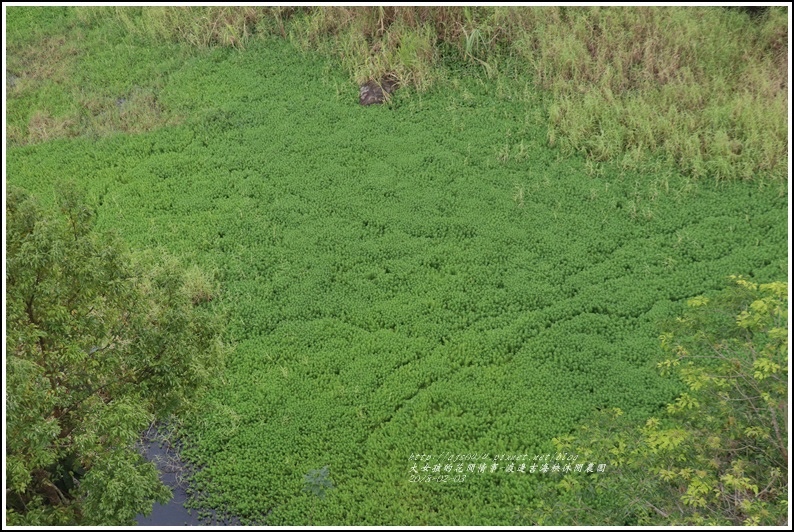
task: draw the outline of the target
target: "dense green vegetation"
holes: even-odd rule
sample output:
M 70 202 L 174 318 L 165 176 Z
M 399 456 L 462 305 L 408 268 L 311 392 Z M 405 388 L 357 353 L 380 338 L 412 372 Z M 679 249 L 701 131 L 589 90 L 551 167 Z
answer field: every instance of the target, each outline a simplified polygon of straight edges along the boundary
M 48 213 L 26 194 L 12 187 L 6 198 L 6 310 L 6 436 L 7 523 L 17 525 L 125 525 L 133 521 L 136 514 L 151 511 L 153 501 L 167 501 L 171 493 L 158 481 L 158 472 L 132 446 L 151 421 L 182 411 L 220 367 L 221 346 L 218 339 L 221 321 L 209 311 L 198 307 L 211 296 L 212 283 L 195 270 L 186 274 L 174 260 L 145 254 L 128 255 L 116 239 L 93 231 L 94 214 L 67 183 L 59 199 L 60 213 Z
M 522 515 L 522 524 L 599 525 L 785 525 L 788 514 L 788 288 L 784 281 L 759 285 L 737 277 L 734 285 L 710 298 L 702 296 L 689 300 L 685 315 L 669 322 L 669 331 L 660 336 L 669 358 L 657 364 L 665 374 L 674 369 L 687 389 L 666 410 L 639 426 L 621 421 L 621 409 L 601 413 L 580 432 L 555 440 L 559 452 L 607 456 L 615 474 L 583 479 L 564 479 L 555 486 L 549 484 L 533 509 Z
M 764 284 L 783 278 L 787 270 L 787 183 L 778 159 L 754 180 L 692 179 L 698 173 L 672 165 L 668 153 L 645 154 L 630 165 L 620 157 L 602 162 L 548 144 L 555 127 L 552 108 L 567 105 L 558 93 L 543 93 L 523 77 L 489 72 L 478 60 L 437 61 L 444 77 L 423 85 L 417 69 L 401 72 L 409 82 L 385 107 L 358 107 L 358 88 L 347 73 L 316 54 L 302 55 L 281 33 L 297 42 L 312 19 L 251 18 L 258 37 L 227 40 L 234 47 L 195 48 L 213 42 L 212 34 L 167 22 L 188 11 L 90 11 L 9 9 L 9 65 L 25 65 L 8 96 L 8 183 L 29 189 L 49 203 L 62 177 L 78 178 L 97 207 L 97 229 L 114 229 L 135 249 L 161 248 L 214 275 L 224 289 L 207 306 L 229 308 L 225 340 L 234 346 L 225 371 L 182 426 L 186 457 L 202 467 L 193 480 L 195 504 L 239 516 L 247 524 L 517 524 L 546 488 L 560 481 L 559 473 L 505 473 L 475 473 L 458 483 L 410 483 L 411 454 L 467 453 L 536 455 L 556 452 L 551 439 L 572 434 L 601 410 L 620 408 L 631 423 L 642 423 L 685 391 L 684 383 L 660 377 L 656 365 L 664 356 L 658 324 L 678 315 L 687 300 L 724 288 L 733 273 Z M 76 47 L 63 73 L 37 74 L 48 59 L 36 42 L 58 51 Z M 302 490 L 308 474 L 325 466 L 335 488 L 322 499 Z M 743 177 L 760 163 L 750 155 L 725 173 L 706 171 L 710 177 Z M 173 27 L 183 27 L 184 41 L 153 44 Z M 29 128 L 36 113 L 49 119 L 38 136 Z M 784 114 L 778 114 L 772 132 L 785 129 Z M 60 133 L 51 133 L 58 121 L 71 121 Z M 32 22 L 43 16 L 54 21 L 39 27 Z M 399 69 L 397 64 L 373 64 L 372 68 Z M 770 153 L 779 154 L 774 133 Z

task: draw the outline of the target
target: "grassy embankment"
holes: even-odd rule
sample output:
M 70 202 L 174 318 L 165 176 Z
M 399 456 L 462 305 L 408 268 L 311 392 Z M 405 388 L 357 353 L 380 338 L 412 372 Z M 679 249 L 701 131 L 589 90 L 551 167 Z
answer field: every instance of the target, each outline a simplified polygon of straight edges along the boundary
M 127 32 L 158 42 L 180 42 L 201 47 L 219 45 L 240 48 L 265 35 L 281 35 L 304 48 L 336 59 L 357 83 L 393 71 L 405 84 L 421 92 L 433 86 L 449 88 L 456 64 L 471 62 L 499 86 L 511 79 L 525 79 L 550 94 L 543 110 L 549 145 L 558 145 L 565 154 L 584 153 L 593 161 L 618 160 L 626 168 L 638 169 L 659 154 L 683 172 L 696 178 L 787 179 L 787 121 L 788 31 L 785 7 L 753 15 L 739 9 L 670 7 L 610 8 L 505 8 L 395 7 L 302 9 L 298 8 L 196 8 L 87 8 L 76 11 L 80 26 L 111 17 Z M 105 95 L 71 94 L 70 102 L 44 87 L 40 108 L 32 115 L 10 111 L 10 141 L 19 143 L 107 128 L 105 121 L 122 130 L 139 131 L 165 119 L 156 101 L 157 84 L 146 89 L 127 88 L 128 100 L 135 112 L 119 113 Z M 73 58 L 74 44 L 65 45 L 56 38 L 47 40 L 32 53 L 44 55 L 37 72 L 27 72 L 25 54 L 8 64 L 12 72 L 25 71 L 25 77 L 47 85 L 60 83 Z M 505 156 L 521 147 L 506 145 Z M 123 68 L 125 60 L 110 68 Z

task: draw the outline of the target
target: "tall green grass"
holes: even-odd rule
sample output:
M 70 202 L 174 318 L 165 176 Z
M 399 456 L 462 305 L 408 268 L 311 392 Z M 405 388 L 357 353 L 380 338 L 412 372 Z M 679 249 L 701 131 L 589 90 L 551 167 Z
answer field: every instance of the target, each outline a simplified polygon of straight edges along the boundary
M 150 7 L 109 7 L 89 7 L 77 8 L 78 18 L 84 22 L 93 23 L 109 18 L 113 19 L 129 33 L 148 39 L 187 43 L 194 46 L 205 47 L 214 45 L 242 47 L 253 34 L 256 24 L 268 15 L 269 10 L 278 8 L 234 7 L 198 7 L 194 6 Z
M 772 10 L 764 21 L 756 23 L 743 14 L 715 8 L 589 8 L 577 10 L 548 9 L 549 24 L 536 25 L 534 41 L 517 44 L 516 51 L 532 65 L 537 83 L 554 94 L 549 111 L 549 142 L 558 143 L 566 153 L 580 151 L 597 160 L 619 158 L 633 168 L 646 161 L 649 154 L 660 151 L 689 175 L 700 177 L 753 179 L 759 175 L 785 179 L 787 156 L 787 109 L 786 12 Z
M 448 79 L 444 66 L 452 62 L 468 62 L 481 66 L 485 76 L 527 77 L 547 92 L 548 142 L 567 154 L 584 153 L 594 161 L 617 160 L 634 170 L 660 154 L 693 178 L 787 180 L 787 129 L 788 26 L 786 9 L 774 6 L 758 18 L 741 11 L 712 7 L 318 7 L 312 8 L 222 7 L 104 8 L 134 34 L 205 46 L 216 44 L 239 47 L 258 35 L 278 35 L 339 61 L 353 80 L 359 83 L 392 71 L 404 84 L 423 91 Z M 79 8 L 94 17 L 104 12 L 93 8 Z

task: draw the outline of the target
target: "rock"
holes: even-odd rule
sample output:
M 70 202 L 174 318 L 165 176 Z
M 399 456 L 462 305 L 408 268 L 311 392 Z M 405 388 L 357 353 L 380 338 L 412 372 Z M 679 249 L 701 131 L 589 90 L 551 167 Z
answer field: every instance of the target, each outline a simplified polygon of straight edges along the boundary
M 372 79 L 360 87 L 360 94 L 359 103 L 364 106 L 383 103 L 386 99 L 387 95 L 393 93 L 398 87 L 399 83 L 395 76 L 388 74 L 381 78 L 380 83 Z

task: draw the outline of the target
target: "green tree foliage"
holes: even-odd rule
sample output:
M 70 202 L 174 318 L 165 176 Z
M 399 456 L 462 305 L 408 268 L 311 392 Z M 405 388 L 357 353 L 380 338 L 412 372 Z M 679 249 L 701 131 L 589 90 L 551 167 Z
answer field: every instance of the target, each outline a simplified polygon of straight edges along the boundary
M 558 449 L 609 460 L 611 471 L 583 479 L 565 478 L 540 496 L 538 505 L 522 517 L 535 524 L 620 525 L 782 525 L 787 518 L 788 466 L 787 382 L 788 362 L 787 282 L 759 284 L 734 276 L 735 285 L 712 299 L 702 296 L 688 300 L 688 310 L 660 338 L 669 358 L 657 364 L 663 373 L 676 372 L 686 388 L 661 416 L 648 419 L 641 428 L 624 421 L 620 409 L 602 413 L 596 422 L 577 433 L 554 440 Z
M 9 524 L 63 525 L 121 525 L 133 523 L 136 513 L 151 511 L 153 501 L 167 502 L 170 492 L 159 480 L 156 468 L 137 453 L 133 444 L 150 421 L 183 410 L 221 362 L 223 350 L 219 341 L 220 321 L 207 305 L 209 281 L 198 282 L 196 272 L 186 273 L 174 259 L 149 253 L 130 255 L 116 238 L 93 231 L 95 213 L 71 187 L 59 197 L 60 210 L 56 214 L 41 207 L 33 197 L 20 189 L 10 188 L 7 198 L 6 357 L 7 387 L 7 520 Z

